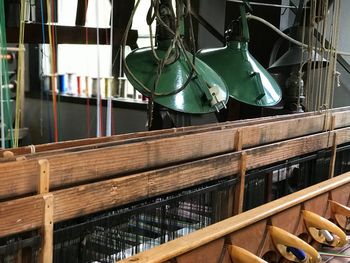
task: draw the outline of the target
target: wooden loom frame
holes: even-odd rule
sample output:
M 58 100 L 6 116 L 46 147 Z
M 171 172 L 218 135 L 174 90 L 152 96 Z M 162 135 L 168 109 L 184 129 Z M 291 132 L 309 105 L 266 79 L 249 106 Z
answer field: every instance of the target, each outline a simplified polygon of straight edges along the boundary
M 271 238 L 266 232 L 268 225 L 276 226 L 296 235 L 305 235 L 307 232 L 301 216 L 301 210 L 307 210 L 318 214 L 328 219 L 335 218 L 330 201 L 335 201 L 343 205 L 349 205 L 350 195 L 350 172 L 294 193 L 212 225 L 185 236 L 161 245 L 152 249 L 118 262 L 154 263 L 169 262 L 185 263 L 198 262 L 204 263 L 217 262 L 223 252 L 224 252 L 222 263 L 227 263 L 231 262 L 227 251 L 223 251 L 225 249 L 224 244 L 230 244 L 241 247 L 259 256 L 263 256 L 267 252 L 276 250 L 272 243 Z M 350 215 L 350 208 L 346 211 Z
M 204 127 L 181 129 L 172 136 L 174 130 L 150 133 L 157 136 L 141 141 L 150 134 L 128 135 L 124 137 L 136 140 L 126 143 L 112 142 L 107 144 L 82 146 L 82 148 L 61 148 L 64 144 L 58 145 L 61 149 L 23 156 L 19 153 L 0 165 L 0 199 L 4 200 L 0 205 L 1 218 L 0 225 L 0 237 L 43 227 L 50 232 L 53 223 L 85 215 L 132 202 L 182 189 L 235 174 L 240 174 L 243 183 L 245 171 L 301 155 L 336 146 L 334 142 L 340 144 L 350 142 L 350 128 L 342 128 L 350 125 L 350 116 L 347 108 L 320 114 L 308 114 L 289 117 L 275 117 L 249 121 Z M 236 214 L 242 210 L 243 196 L 243 187 L 237 189 L 237 201 L 234 205 Z M 133 158 L 131 163 L 120 163 L 120 158 Z M 193 151 L 193 141 L 200 147 L 198 151 Z M 168 149 L 181 150 L 176 156 Z M 111 179 L 112 174 L 121 176 Z M 38 195 L 21 197 L 33 193 Z M 84 141 L 77 141 L 83 145 L 87 143 Z M 163 132 L 166 136 L 162 137 Z

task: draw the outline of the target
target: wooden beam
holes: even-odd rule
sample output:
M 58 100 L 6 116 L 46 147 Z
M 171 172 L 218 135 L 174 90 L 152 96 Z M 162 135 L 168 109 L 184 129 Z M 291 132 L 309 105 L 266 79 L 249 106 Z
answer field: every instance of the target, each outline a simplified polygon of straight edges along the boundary
M 76 21 L 77 22 L 75 22 L 77 26 L 85 26 L 86 16 L 87 9 L 89 0 L 78 0 L 77 6 Z
M 167 262 L 181 255 L 183 255 L 214 241 L 225 237 L 264 220 L 264 227 L 268 218 L 283 212 L 294 207 L 299 206 L 305 202 L 311 202 L 318 197 L 330 192 L 337 191 L 349 194 L 350 190 L 350 172 L 342 175 L 286 196 L 238 215 L 222 221 L 200 230 L 161 245 L 149 250 L 128 258 L 118 262 L 123 263 L 133 262 L 142 263 L 156 263 Z M 251 239 L 246 233 L 244 233 L 246 238 Z
M 39 153 L 51 151 L 62 150 L 65 152 L 100 148 L 114 145 L 129 142 L 134 138 L 134 142 L 139 140 L 159 139 L 162 137 L 172 137 L 185 135 L 193 133 L 206 132 L 210 131 L 228 129 L 274 122 L 314 116 L 318 116 L 321 114 L 313 112 L 314 113 L 308 113 L 294 114 L 260 118 L 256 119 L 240 120 L 241 121 L 228 122 L 221 124 L 216 123 L 207 125 L 193 126 L 161 130 L 146 132 L 142 132 L 111 136 L 111 137 L 92 138 L 55 143 L 51 143 L 33 146 L 34 145 L 16 148 L 10 150 L 16 155 L 23 155 L 31 153 L 34 146 L 35 153 Z M 350 107 L 331 110 L 333 111 L 330 112 L 335 113 L 336 117 L 338 123 L 336 128 L 340 128 L 348 126 L 350 124 L 347 110 L 350 111 Z M 0 150 L 0 154 L 4 151 Z M 87 147 L 80 147 L 85 146 Z M 71 148 L 73 149 L 66 149 Z
M 236 187 L 235 201 L 234 212 L 235 215 L 243 212 L 244 199 L 245 187 L 246 167 L 247 161 L 247 156 L 246 152 L 242 152 L 240 165 L 239 176 L 238 174 L 240 181 L 238 187 Z
M 337 153 L 337 134 L 336 131 L 333 135 L 333 141 L 332 139 L 333 144 L 332 147 L 330 163 L 329 172 L 329 178 L 333 178 L 334 176 L 334 172 L 336 159 Z
M 12 198 L 19 195 L 34 193 L 36 188 L 35 182 L 37 177 L 38 166 L 37 161 L 42 158 L 46 158 L 50 163 L 50 189 L 66 187 L 71 185 L 85 183 L 138 172 L 195 160 L 230 152 L 234 149 L 236 129 L 226 129 L 199 134 L 191 134 L 184 136 L 120 145 L 99 149 L 58 154 L 54 155 L 38 155 L 34 158 L 28 156 L 26 160 L 16 162 L 2 163 L 0 171 L 0 200 L 6 198 Z M 304 135 L 316 133 L 323 129 L 323 115 L 299 119 L 276 122 L 241 128 L 242 132 L 242 142 L 243 148 L 280 141 Z M 317 146 L 306 144 L 297 149 L 290 149 L 296 151 L 296 156 L 303 148 L 307 153 L 309 149 Z M 320 142 L 325 142 L 322 138 Z
M 43 236 L 42 244 L 39 257 L 41 263 L 53 262 L 53 229 L 54 223 L 53 219 L 54 211 L 54 204 L 53 195 L 51 194 L 45 194 L 43 197 L 44 206 L 44 210 L 43 215 L 44 213 L 42 232 L 42 238 Z
M 86 44 L 86 30 L 89 36 L 89 40 L 88 44 L 96 44 L 96 28 L 88 28 L 81 26 L 66 26 L 54 25 L 54 29 L 57 35 L 57 44 Z M 24 43 L 31 44 L 37 44 L 43 42 L 42 35 L 42 28 L 41 24 L 26 24 L 26 27 L 24 39 Z M 7 27 L 6 29 L 7 39 L 8 43 L 18 43 L 19 29 L 18 27 Z M 100 44 L 109 44 L 110 37 L 109 36 L 110 32 L 110 28 L 100 28 L 99 31 L 100 40 Z M 128 37 L 127 44 L 129 45 L 133 45 L 137 42 L 138 35 L 136 30 L 131 30 Z M 120 43 L 123 37 L 123 33 L 117 30 L 114 34 L 114 43 Z M 49 43 L 48 34 L 48 25 L 45 24 L 45 35 L 46 39 L 44 41 L 45 43 Z
M 75 148 L 71 150 L 76 151 L 76 147 L 82 147 L 78 150 L 93 148 L 108 146 L 112 146 L 113 145 L 108 143 L 114 143 L 122 141 L 129 141 L 132 139 L 138 140 L 159 139 L 162 137 L 171 137 L 189 134 L 192 133 L 206 132 L 210 131 L 241 127 L 245 125 L 251 125 L 271 122 L 281 120 L 293 119 L 300 115 L 284 115 L 272 117 L 267 117 L 256 119 L 251 119 L 232 122 L 228 122 L 223 124 L 217 124 L 219 123 L 205 125 L 184 127 L 161 130 L 149 131 L 110 136 L 111 137 L 89 138 L 85 139 L 44 144 L 27 146 L 11 149 L 12 152 L 16 155 L 23 155 L 32 153 L 33 146 L 35 150 L 34 153 L 39 153 L 60 150 L 69 151 L 69 148 Z M 0 154 L 7 150 L 0 150 Z M 88 146 L 85 148 L 80 146 Z
M 44 160 L 39 160 L 39 167 L 40 171 L 38 179 L 38 194 L 45 194 L 49 192 L 49 177 L 50 179 L 49 172 L 49 164 L 48 160 L 42 159 Z
M 160 169 L 128 176 L 78 186 L 51 192 L 54 196 L 54 221 L 58 222 L 74 218 L 149 198 L 165 194 L 183 189 L 214 180 L 227 177 L 239 172 L 242 152 L 235 152 Z M 247 169 L 253 169 L 294 157 L 314 152 L 328 147 L 328 132 L 313 135 L 246 150 L 247 158 Z M 35 206 L 40 207 L 37 196 L 33 196 L 0 203 L 0 210 L 3 218 L 0 224 L 0 236 L 8 235 L 22 231 L 34 229 L 42 225 L 42 212 L 38 212 Z M 337 131 L 338 143 L 350 142 L 350 127 Z

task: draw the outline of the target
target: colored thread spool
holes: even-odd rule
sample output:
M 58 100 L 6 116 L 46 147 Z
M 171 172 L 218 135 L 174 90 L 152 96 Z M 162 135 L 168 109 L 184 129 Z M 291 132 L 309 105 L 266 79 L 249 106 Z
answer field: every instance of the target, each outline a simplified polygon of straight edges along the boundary
M 54 89 L 55 93 L 58 93 L 58 78 L 57 74 L 50 74 L 49 77 L 49 92 L 50 90 L 52 92 Z
M 106 95 L 107 99 L 108 97 L 112 97 L 116 95 L 116 91 L 114 83 L 114 78 L 112 77 L 107 77 L 109 78 L 105 78 L 105 85 Z
M 76 95 L 78 94 L 77 89 L 77 81 L 76 74 L 72 73 L 67 73 L 67 93 L 71 95 Z
M 107 91 L 106 82 L 106 78 L 102 77 L 101 79 L 100 77 L 100 92 L 101 98 L 105 99 L 106 97 L 107 99 Z
M 58 77 L 58 88 L 59 92 L 64 94 L 65 93 L 67 92 L 66 78 L 65 74 L 59 74 Z
M 50 89 L 50 85 L 51 81 L 50 78 L 52 78 L 48 75 L 43 75 L 41 78 L 41 87 L 44 92 L 48 92 Z
M 125 98 L 126 96 L 126 80 L 128 80 L 124 77 L 118 77 L 118 80 L 116 94 L 118 97 Z
M 98 86 L 99 88 L 98 84 L 99 86 L 98 82 L 100 81 L 100 78 L 96 78 L 94 77 L 90 80 L 92 80 L 91 83 L 91 96 L 93 97 L 97 97 L 98 93 Z
M 293 254 L 296 258 L 302 262 L 306 260 L 307 258 L 307 257 L 306 253 L 302 250 L 292 247 L 287 247 L 287 252 L 289 252 Z
M 81 76 L 77 76 L 77 95 L 80 96 L 81 96 Z
M 334 237 L 333 236 L 329 231 L 322 229 L 323 230 L 319 230 L 320 235 L 323 235 L 328 243 L 332 243 L 334 241 Z
M 90 83 L 91 83 L 90 77 L 89 76 L 85 76 L 84 78 L 85 86 L 83 92 L 83 94 L 87 97 L 88 97 L 92 96 L 91 87 Z

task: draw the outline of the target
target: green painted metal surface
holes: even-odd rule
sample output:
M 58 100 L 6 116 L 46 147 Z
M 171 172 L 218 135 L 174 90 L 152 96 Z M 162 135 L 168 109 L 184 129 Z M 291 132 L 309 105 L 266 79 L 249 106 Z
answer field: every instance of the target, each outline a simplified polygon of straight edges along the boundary
M 282 93 L 280 87 L 270 74 L 265 69 L 248 51 L 248 43 L 250 38 L 248 24 L 246 14 L 246 7 L 251 10 L 251 8 L 248 1 L 244 0 L 240 7 L 241 22 L 242 34 L 237 41 L 228 41 L 227 46 L 220 48 L 203 50 L 198 53 L 198 57 L 208 64 L 212 68 L 223 78 L 228 86 L 230 96 L 239 101 L 256 106 L 274 106 L 282 99 Z
M 248 51 L 248 43 L 246 42 L 233 41 L 228 43 L 226 47 L 220 48 L 203 50 L 198 53 L 198 57 L 201 59 L 216 71 L 225 81 L 228 87 L 230 96 L 237 100 L 251 105 L 260 106 L 272 106 L 277 104 L 282 98 L 282 93 L 277 83 L 269 73 L 264 68 Z
M 162 70 L 157 85 L 157 73 L 159 69 L 159 64 L 150 48 L 144 48 L 142 49 L 137 49 L 130 53 L 125 59 L 126 68 L 125 73 L 132 85 L 145 96 L 152 97 L 152 93 L 154 94 L 153 98 L 155 102 L 166 107 L 176 111 L 195 114 L 201 114 L 213 112 L 217 109 L 223 108 L 229 98 L 226 84 L 216 72 L 199 59 L 195 58 L 195 67 L 197 72 L 191 75 L 192 69 L 188 62 L 184 53 L 180 51 L 174 62 L 164 66 Z M 161 46 L 155 50 L 158 57 L 164 58 L 167 48 Z M 186 52 L 188 58 L 192 60 L 192 54 Z M 187 81 L 189 79 L 188 83 L 183 89 L 179 90 Z

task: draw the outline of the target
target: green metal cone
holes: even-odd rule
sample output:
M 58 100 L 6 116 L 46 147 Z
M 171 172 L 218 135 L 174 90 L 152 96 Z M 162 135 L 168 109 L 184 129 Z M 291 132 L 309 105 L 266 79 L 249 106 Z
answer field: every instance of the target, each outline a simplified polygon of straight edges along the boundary
M 274 106 L 282 99 L 282 93 L 280 87 L 274 79 L 261 64 L 255 60 L 248 50 L 248 42 L 231 41 L 226 47 L 220 48 L 203 50 L 198 53 L 198 57 L 206 63 L 218 73 L 225 81 L 228 87 L 230 96 L 239 101 L 256 106 Z
M 198 114 L 203 114 L 213 112 L 217 109 L 223 108 L 229 98 L 226 84 L 216 72 L 203 62 L 196 58 L 195 65 L 198 75 L 195 73 L 187 86 L 181 91 L 173 95 L 159 96 L 154 97 L 155 102 L 163 106 L 179 112 Z M 136 49 L 126 57 L 125 62 L 132 74 L 126 70 L 125 73 L 132 85 L 141 93 L 146 96 L 151 96 L 150 92 L 144 89 L 137 80 L 150 90 L 153 89 L 158 67 L 157 63 L 150 48 Z M 154 92 L 164 94 L 178 90 L 187 80 L 191 72 L 191 68 L 188 64 L 184 55 L 181 53 L 177 59 L 172 64 L 165 66 L 159 79 L 159 82 Z M 210 93 L 208 87 L 205 83 L 214 88 L 218 101 L 222 101 L 214 107 L 213 100 L 215 103 L 215 97 L 210 99 L 212 91 Z M 165 57 L 166 50 L 160 48 L 156 50 L 157 55 L 161 58 Z M 187 56 L 192 60 L 192 55 L 187 52 Z

